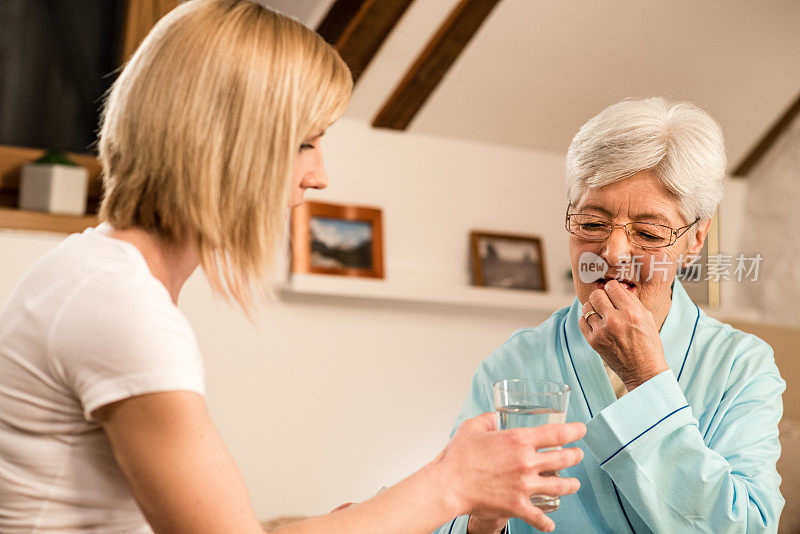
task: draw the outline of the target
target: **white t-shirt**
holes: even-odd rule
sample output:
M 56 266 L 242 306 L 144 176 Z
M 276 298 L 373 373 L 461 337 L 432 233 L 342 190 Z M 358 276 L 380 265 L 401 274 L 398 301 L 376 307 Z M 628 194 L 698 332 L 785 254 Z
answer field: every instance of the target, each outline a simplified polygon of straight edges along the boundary
M 107 236 L 112 227 L 104 224 L 73 235 L 35 263 L 0 310 L 0 533 L 63 532 L 152 533 L 124 480 L 103 429 L 90 415 L 98 407 L 132 396 L 159 391 L 186 390 L 204 394 L 204 369 L 197 342 L 188 321 L 172 302 L 167 290 L 151 273 L 141 253 L 130 244 Z

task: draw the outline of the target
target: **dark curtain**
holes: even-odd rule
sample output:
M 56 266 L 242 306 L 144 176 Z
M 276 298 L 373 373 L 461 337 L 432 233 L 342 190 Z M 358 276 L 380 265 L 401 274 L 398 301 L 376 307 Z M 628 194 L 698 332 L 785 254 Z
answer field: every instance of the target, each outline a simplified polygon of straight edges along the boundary
M 124 0 L 0 0 L 0 144 L 63 149 L 81 152 L 93 152 L 102 97 L 114 79 L 119 56 Z

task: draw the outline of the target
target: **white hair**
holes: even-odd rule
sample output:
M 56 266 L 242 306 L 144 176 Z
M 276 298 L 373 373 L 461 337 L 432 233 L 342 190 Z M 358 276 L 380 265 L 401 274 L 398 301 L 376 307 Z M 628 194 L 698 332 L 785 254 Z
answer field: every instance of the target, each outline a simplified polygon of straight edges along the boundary
M 708 219 L 712 217 L 723 195 L 723 178 L 727 164 L 723 137 L 720 127 L 706 112 L 688 102 L 669 102 L 661 96 L 643 99 L 628 99 L 610 106 L 584 124 L 572 140 L 566 158 L 566 177 L 569 203 L 576 204 L 588 189 L 600 187 L 622 180 L 644 170 L 652 171 L 675 199 L 680 213 L 689 223 L 697 218 Z

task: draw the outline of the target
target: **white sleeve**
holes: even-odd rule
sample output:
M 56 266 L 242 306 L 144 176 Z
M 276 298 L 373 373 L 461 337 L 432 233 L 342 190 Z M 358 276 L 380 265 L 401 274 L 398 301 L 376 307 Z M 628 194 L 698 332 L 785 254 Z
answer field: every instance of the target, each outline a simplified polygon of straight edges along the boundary
M 136 395 L 163 391 L 184 390 L 204 394 L 204 369 L 196 339 L 188 321 L 172 303 L 165 288 L 156 280 L 144 274 L 99 273 L 80 284 L 56 316 L 47 339 L 49 363 L 54 374 L 81 402 L 86 420 L 94 422 L 91 413 L 101 406 Z

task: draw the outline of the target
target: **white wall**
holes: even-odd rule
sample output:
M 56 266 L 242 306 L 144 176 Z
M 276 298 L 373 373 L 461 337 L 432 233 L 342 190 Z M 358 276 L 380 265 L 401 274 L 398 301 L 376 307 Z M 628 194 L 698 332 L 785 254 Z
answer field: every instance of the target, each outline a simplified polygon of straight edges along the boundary
M 800 209 L 800 117 L 795 117 L 791 124 L 781 135 L 751 172 L 748 180 L 750 185 L 743 216 L 746 221 L 742 233 L 742 247 L 750 254 L 760 253 L 763 257 L 758 281 L 744 288 L 742 301 L 762 312 L 765 320 L 771 323 L 795 328 L 800 327 L 800 318 L 797 307 L 800 296 L 800 270 L 797 265 L 800 258 L 800 237 L 798 233 L 798 213 Z
M 444 446 L 476 365 L 516 328 L 540 323 L 549 313 L 401 303 L 294 295 L 261 311 L 251 326 L 238 311 L 213 299 L 202 273 L 195 273 L 182 292 L 180 305 L 196 330 L 206 362 L 209 409 L 247 480 L 257 513 L 262 518 L 291 513 L 322 513 L 345 501 L 365 499 L 383 486 L 392 484 L 434 457 Z M 550 287 L 563 292 L 563 271 L 568 268 L 567 238 L 562 226 L 564 207 L 563 156 L 374 130 L 358 122 L 342 120 L 323 138 L 331 186 L 313 197 L 384 208 L 387 279 L 391 282 L 468 281 L 467 235 L 470 229 L 522 232 L 542 235 Z M 5 300 L 18 279 L 35 259 L 58 242 L 62 237 L 30 233 L 0 232 L 0 301 Z M 722 210 L 723 250 L 737 239 L 724 228 L 729 219 L 733 228 L 745 193 L 737 182 L 732 189 L 732 209 Z
M 365 499 L 384 485 L 392 484 L 433 458 L 444 446 L 476 365 L 518 327 L 540 323 L 548 314 L 295 296 L 257 314 L 254 328 L 239 312 L 213 300 L 202 274 L 192 276 L 181 296 L 180 305 L 195 328 L 206 361 L 208 401 L 212 415 L 246 478 L 258 516 L 263 518 L 286 513 L 322 513 L 345 501 Z M 561 228 L 564 206 L 563 157 L 493 146 L 375 131 L 359 123 L 342 120 L 323 138 L 331 186 L 315 198 L 382 207 L 384 211 L 387 278 L 392 281 L 468 280 L 468 233 L 471 228 L 539 234 L 543 239 L 549 282 L 562 290 L 560 274 L 568 267 L 566 232 Z M 34 260 L 57 243 L 62 237 L 26 233 L 0 232 L 0 301 L 6 299 L 15 283 Z
M 236 312 L 212 306 L 204 281 L 193 278 L 181 305 L 197 331 L 208 364 L 208 397 L 213 415 L 244 472 L 259 515 L 323 512 L 347 500 L 359 500 L 398 480 L 434 457 L 445 443 L 475 366 L 517 327 L 540 322 L 547 315 L 526 313 L 307 297 L 294 297 L 257 317 L 258 333 Z M 312 196 L 319 199 L 377 206 L 383 209 L 387 281 L 404 282 L 419 279 L 468 281 L 468 232 L 472 228 L 542 234 L 550 280 L 567 267 L 566 237 L 561 225 L 563 205 L 563 159 L 560 155 L 540 154 L 506 148 L 377 131 L 361 123 L 343 120 L 331 129 L 324 140 L 330 189 Z
M 740 253 L 745 253 L 746 258 L 750 256 L 742 247 L 741 236 L 745 221 L 743 214 L 748 196 L 749 186 L 749 180 L 741 178 L 727 178 L 725 182 L 725 195 L 718 211 L 719 229 L 719 254 L 735 258 Z M 730 280 L 720 279 L 720 309 L 710 313 L 721 320 L 730 319 L 743 319 L 758 321 L 762 319 L 762 315 L 759 310 L 747 305 L 743 302 L 743 291 L 750 282 L 746 280 L 739 282 L 732 275 Z M 733 274 L 733 266 L 729 272 Z

